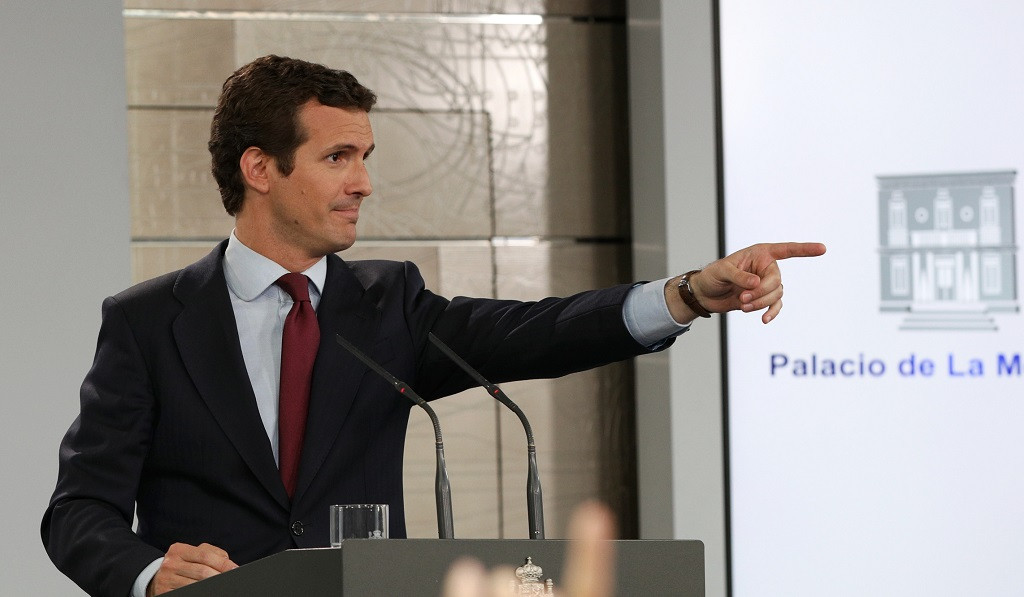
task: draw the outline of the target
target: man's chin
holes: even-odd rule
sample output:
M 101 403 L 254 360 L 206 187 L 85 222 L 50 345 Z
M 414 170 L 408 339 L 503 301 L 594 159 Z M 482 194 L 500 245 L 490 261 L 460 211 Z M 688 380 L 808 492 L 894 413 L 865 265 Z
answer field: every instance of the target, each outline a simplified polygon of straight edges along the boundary
M 354 235 L 346 240 L 341 240 L 336 243 L 332 248 L 331 252 L 335 253 L 339 253 L 348 249 L 354 244 L 356 239 Z

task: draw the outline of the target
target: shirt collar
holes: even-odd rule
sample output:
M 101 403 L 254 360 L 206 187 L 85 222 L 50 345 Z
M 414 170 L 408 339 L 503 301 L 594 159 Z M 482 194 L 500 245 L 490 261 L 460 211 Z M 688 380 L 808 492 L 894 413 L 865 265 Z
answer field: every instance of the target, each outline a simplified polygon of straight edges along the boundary
M 226 282 L 230 291 L 240 299 L 247 302 L 253 300 L 259 296 L 280 277 L 289 271 L 268 258 L 254 251 L 242 243 L 232 230 L 225 252 L 224 267 Z M 322 294 L 327 272 L 326 255 L 303 272 L 313 283 L 318 294 Z

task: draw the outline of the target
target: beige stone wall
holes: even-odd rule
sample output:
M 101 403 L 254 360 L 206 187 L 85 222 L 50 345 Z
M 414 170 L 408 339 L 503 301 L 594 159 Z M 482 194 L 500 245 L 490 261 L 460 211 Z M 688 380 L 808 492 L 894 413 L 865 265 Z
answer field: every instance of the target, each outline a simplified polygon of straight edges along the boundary
M 342 257 L 413 260 L 421 267 L 429 287 L 441 294 L 535 299 L 628 280 L 629 215 L 624 36 L 621 2 L 360 1 L 356 2 L 241 0 L 127 0 L 125 25 L 132 203 L 132 278 L 143 280 L 193 262 L 229 233 L 233 222 L 222 210 L 206 152 L 210 117 L 222 82 L 237 67 L 268 52 L 293 56 L 348 70 L 380 95 L 371 117 L 377 149 L 370 163 L 374 189 L 360 217 L 360 241 Z M 507 384 L 505 391 L 524 408 L 534 425 L 544 487 L 548 537 L 562 536 L 569 508 L 586 497 L 600 496 L 618 506 L 628 525 L 634 515 L 631 367 L 619 365 L 560 379 Z M 435 403 L 443 426 L 459 537 L 526 537 L 525 438 L 515 416 L 478 390 Z M 432 432 L 426 416 L 414 411 L 407 441 L 405 479 L 410 536 L 435 537 Z M 445 14 L 489 14 L 499 12 L 548 14 L 538 24 L 444 23 Z M 313 11 L 335 10 L 344 4 L 344 18 L 309 19 Z M 574 21 L 563 14 L 613 18 L 595 21 Z M 230 20 L 219 10 L 255 11 Z

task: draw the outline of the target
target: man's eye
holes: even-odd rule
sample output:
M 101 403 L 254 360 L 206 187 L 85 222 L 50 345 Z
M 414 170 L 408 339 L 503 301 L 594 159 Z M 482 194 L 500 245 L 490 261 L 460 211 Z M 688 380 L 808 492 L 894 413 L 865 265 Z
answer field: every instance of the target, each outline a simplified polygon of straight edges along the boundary
M 335 162 L 339 161 L 341 159 L 342 153 L 340 152 L 334 152 L 336 153 L 329 154 L 327 157 L 328 161 Z

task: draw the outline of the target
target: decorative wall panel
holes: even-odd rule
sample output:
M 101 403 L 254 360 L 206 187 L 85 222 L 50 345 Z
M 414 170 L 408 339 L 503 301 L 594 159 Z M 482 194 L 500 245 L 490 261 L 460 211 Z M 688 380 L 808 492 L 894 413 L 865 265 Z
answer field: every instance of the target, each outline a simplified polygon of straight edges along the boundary
M 206 148 L 213 109 L 131 109 L 128 114 L 129 154 L 132 202 L 132 234 L 134 239 L 168 239 L 225 238 L 233 228 L 233 219 L 226 214 L 210 169 L 210 155 Z
M 414 13 L 453 14 L 465 13 L 474 14 L 532 14 L 577 15 L 590 17 L 625 16 L 622 0 L 345 0 L 341 3 L 337 0 L 126 0 L 125 8 L 209 10 L 321 11 L 344 11 L 354 13 Z
M 131 106 L 206 106 L 211 108 L 215 105 L 225 78 L 237 68 L 234 53 L 234 22 L 225 20 L 131 19 L 125 19 L 125 32 L 127 103 Z
M 374 187 L 374 193 L 364 201 L 360 216 L 359 233 L 362 238 L 380 238 L 489 239 L 492 234 L 493 224 L 490 195 L 490 175 L 487 118 L 485 114 L 466 114 L 454 112 L 407 112 L 373 111 L 371 119 L 377 149 L 367 163 Z

